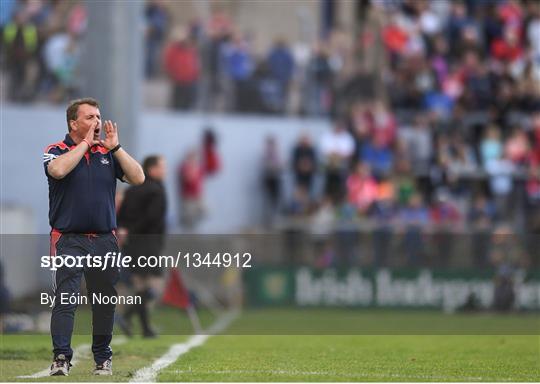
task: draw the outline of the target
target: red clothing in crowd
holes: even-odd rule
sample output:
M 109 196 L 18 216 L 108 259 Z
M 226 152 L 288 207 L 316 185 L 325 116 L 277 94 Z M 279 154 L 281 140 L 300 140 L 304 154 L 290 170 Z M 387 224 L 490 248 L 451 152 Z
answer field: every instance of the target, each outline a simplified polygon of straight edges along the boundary
M 192 84 L 198 80 L 200 71 L 200 64 L 196 47 L 191 44 L 183 42 L 174 42 L 169 45 L 165 51 L 165 69 L 167 73 L 173 81 L 179 84 Z
M 221 166 L 220 159 L 215 147 L 214 143 L 208 143 L 203 146 L 203 161 L 204 173 L 207 175 L 212 175 L 218 172 Z
M 497 59 L 511 62 L 517 60 L 523 56 L 523 48 L 519 45 L 512 45 L 503 39 L 498 39 L 493 42 L 491 48 L 492 55 Z
M 180 190 L 183 198 L 193 199 L 197 199 L 201 197 L 203 185 L 204 173 L 202 167 L 195 161 L 187 161 L 182 163 L 179 170 Z
M 391 51 L 395 53 L 399 53 L 403 52 L 406 46 L 408 41 L 408 37 L 407 33 L 396 25 L 390 25 L 385 27 L 383 31 L 383 40 L 387 48 Z
M 378 186 L 374 178 L 361 176 L 357 174 L 353 174 L 348 177 L 347 182 L 348 202 L 355 206 L 360 210 L 365 210 L 375 201 L 378 191 Z

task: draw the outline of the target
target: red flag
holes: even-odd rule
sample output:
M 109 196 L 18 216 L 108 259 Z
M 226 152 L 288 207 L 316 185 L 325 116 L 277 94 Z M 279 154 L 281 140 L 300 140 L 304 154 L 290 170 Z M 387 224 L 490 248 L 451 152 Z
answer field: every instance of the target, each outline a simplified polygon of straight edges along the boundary
M 190 304 L 189 292 L 185 287 L 183 283 L 178 270 L 173 268 L 170 273 L 168 281 L 163 295 L 162 302 L 165 304 L 179 308 L 184 309 L 188 308 Z

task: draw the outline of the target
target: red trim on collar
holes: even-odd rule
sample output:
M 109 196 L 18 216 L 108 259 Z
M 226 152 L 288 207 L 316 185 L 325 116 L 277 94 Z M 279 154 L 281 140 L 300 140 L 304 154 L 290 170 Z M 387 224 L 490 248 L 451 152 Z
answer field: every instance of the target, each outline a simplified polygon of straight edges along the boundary
M 97 153 L 106 154 L 110 151 L 107 149 L 103 146 L 99 144 L 91 147 L 91 153 Z

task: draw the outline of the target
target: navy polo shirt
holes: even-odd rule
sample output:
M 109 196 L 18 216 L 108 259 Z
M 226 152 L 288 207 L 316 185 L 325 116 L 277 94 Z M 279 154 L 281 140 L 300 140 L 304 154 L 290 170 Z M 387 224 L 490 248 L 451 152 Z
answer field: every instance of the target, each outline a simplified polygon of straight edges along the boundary
M 48 163 L 55 158 L 75 148 L 77 146 L 68 133 L 63 141 L 49 145 L 45 150 L 43 159 L 49 187 L 49 221 L 52 228 L 64 233 L 107 233 L 116 228 L 116 214 L 115 205 L 116 179 L 122 179 L 124 174 L 119 164 L 111 153 L 104 147 L 100 145 L 94 145 L 83 157 L 74 169 L 62 179 L 58 180 L 49 175 L 47 169 Z

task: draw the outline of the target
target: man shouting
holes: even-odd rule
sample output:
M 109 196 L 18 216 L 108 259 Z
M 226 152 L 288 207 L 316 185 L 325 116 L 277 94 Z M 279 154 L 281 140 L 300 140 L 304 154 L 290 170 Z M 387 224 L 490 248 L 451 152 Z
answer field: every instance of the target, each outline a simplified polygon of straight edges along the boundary
M 116 122 L 108 121 L 102 122 L 98 102 L 90 97 L 71 101 L 66 112 L 68 132 L 63 141 L 49 145 L 44 152 L 44 165 L 49 187 L 49 220 L 51 227 L 51 256 L 57 257 L 89 255 L 102 257 L 109 252 L 119 252 L 115 233 L 116 225 L 115 202 L 116 179 L 136 185 L 142 184 L 145 178 L 142 167 L 120 146 Z M 94 268 L 88 263 L 83 266 L 77 265 L 70 267 L 64 265 L 53 272 L 53 291 L 55 298 L 51 321 L 51 330 L 54 358 L 49 375 L 68 375 L 73 352 L 71 345 L 76 305 L 61 299 L 79 295 L 81 279 L 84 274 L 89 297 L 98 294 L 111 297 L 117 294 L 114 287 L 119 277 L 118 267 Z M 92 303 L 92 351 L 96 365 L 94 375 L 112 375 L 112 351 L 110 347 L 114 318 L 115 304 Z M 104 129 L 104 139 L 100 138 Z

